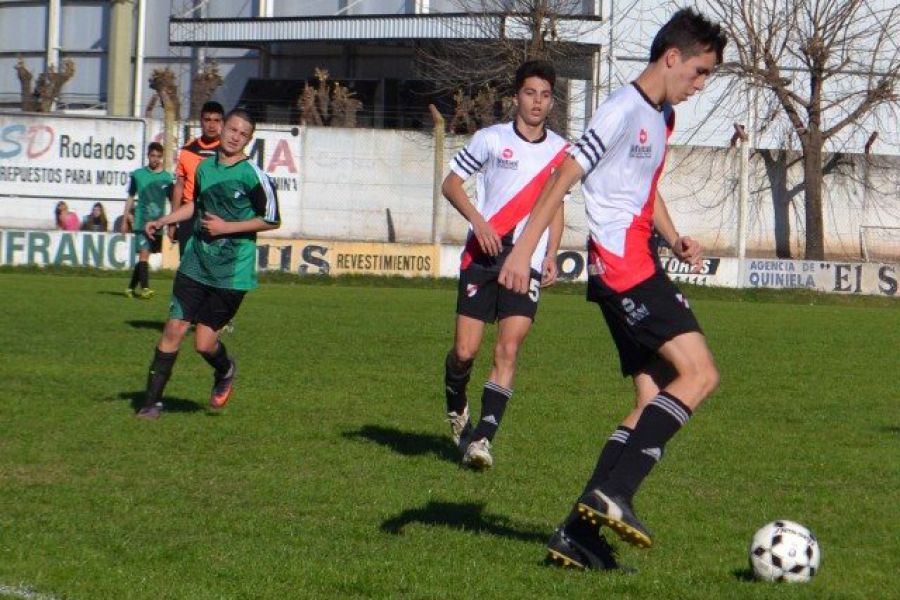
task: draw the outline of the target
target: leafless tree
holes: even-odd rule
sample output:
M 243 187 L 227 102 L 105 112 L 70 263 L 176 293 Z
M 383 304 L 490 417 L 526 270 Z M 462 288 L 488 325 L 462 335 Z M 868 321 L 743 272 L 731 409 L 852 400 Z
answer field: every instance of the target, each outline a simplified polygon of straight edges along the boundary
M 204 66 L 192 79 L 190 94 L 190 119 L 199 119 L 200 115 L 200 111 L 204 103 L 208 101 L 214 93 L 223 83 L 218 64 L 215 60 L 209 60 Z
M 22 105 L 23 111 L 51 112 L 60 98 L 62 87 L 74 76 L 76 69 L 74 61 L 68 57 L 62 61 L 62 69 L 58 71 L 54 65 L 50 65 L 47 70 L 39 75 L 32 91 L 33 75 L 25 65 L 24 60 L 20 57 L 17 61 L 15 68 L 20 81 Z
M 581 56 L 572 44 L 565 43 L 575 39 L 589 28 L 599 27 L 599 22 L 565 20 L 565 27 L 561 24 L 564 17 L 584 14 L 584 0 L 456 0 L 459 11 L 469 16 L 468 26 L 479 33 L 477 37 L 460 32 L 459 41 L 447 40 L 422 46 L 417 52 L 416 65 L 419 74 L 433 83 L 438 94 L 452 96 L 460 92 L 472 99 L 470 104 L 471 118 L 481 121 L 475 113 L 477 102 L 479 115 L 484 115 L 485 90 L 493 90 L 498 100 L 512 95 L 512 75 L 521 63 L 528 60 L 541 59 L 554 63 L 558 68 Z M 557 106 L 551 115 L 551 126 L 559 130 L 564 123 L 564 96 L 560 93 L 563 86 L 557 86 Z
M 805 225 L 805 258 L 813 260 L 824 259 L 823 175 L 830 166 L 826 158 L 826 144 L 838 142 L 863 120 L 878 117 L 882 111 L 900 100 L 900 10 L 895 0 L 723 0 L 706 4 L 708 13 L 725 26 L 735 57 L 723 67 L 773 101 L 774 112 L 760 119 L 764 123 L 781 115 L 785 116 L 802 152 Z
M 300 113 L 300 123 L 304 125 L 318 126 L 329 125 L 335 127 L 355 127 L 357 123 L 356 115 L 363 107 L 362 102 L 356 98 L 354 92 L 336 82 L 329 86 L 329 71 L 317 67 L 314 72 L 317 83 L 315 89 L 306 83 L 297 103 Z

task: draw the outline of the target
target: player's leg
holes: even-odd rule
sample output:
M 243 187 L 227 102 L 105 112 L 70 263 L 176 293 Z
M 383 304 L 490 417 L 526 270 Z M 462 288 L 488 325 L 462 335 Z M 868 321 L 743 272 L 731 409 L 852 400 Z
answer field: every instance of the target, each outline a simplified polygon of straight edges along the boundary
M 512 395 L 516 362 L 518 351 L 532 325 L 532 318 L 520 316 L 510 316 L 499 320 L 497 341 L 494 350 L 494 363 L 488 380 L 483 386 L 481 416 L 471 436 L 471 442 L 466 453 L 466 462 L 472 466 L 483 468 L 492 466 L 493 459 L 489 451 L 501 423 L 508 402 Z
M 643 409 L 675 376 L 675 372 L 668 363 L 660 358 L 656 358 L 644 369 L 634 374 L 633 379 L 635 394 L 635 404 L 634 408 L 611 434 L 603 446 L 592 474 L 585 486 L 584 493 L 597 488 L 609 478 L 610 473 L 617 463 L 631 435 Z
M 651 382 L 645 376 L 637 379 L 635 385 L 642 404 L 630 415 L 628 422 L 635 424 L 619 457 L 606 480 L 580 503 L 589 517 L 599 519 L 610 526 L 625 540 L 639 546 L 652 545 L 651 535 L 634 514 L 632 503 L 638 488 L 663 455 L 666 444 L 686 423 L 699 403 L 713 391 L 718 383 L 718 372 L 700 329 L 683 296 L 668 279 L 662 275 L 628 292 L 631 303 L 621 303 L 630 307 L 630 335 L 646 348 L 652 348 L 657 340 L 666 340 L 653 349 L 671 368 L 670 372 L 658 373 L 658 379 Z M 634 371 L 634 375 L 651 375 L 648 369 L 655 361 L 649 361 L 646 365 Z M 661 388 L 647 401 L 655 388 Z
M 222 409 L 231 396 L 237 369 L 235 359 L 229 355 L 225 346 L 220 340 L 218 331 L 234 317 L 242 302 L 245 291 L 210 288 L 207 300 L 199 310 L 195 335 L 195 349 L 214 370 L 214 379 L 210 395 L 210 407 L 214 409 Z
M 447 354 L 445 361 L 445 374 L 444 378 L 447 419 L 451 428 L 451 436 L 456 446 L 470 431 L 468 402 L 466 390 L 471 374 L 472 367 L 480 347 L 484 330 L 484 321 L 460 313 L 457 317 L 453 348 Z
M 138 260 L 136 267 L 139 271 L 139 282 L 140 290 L 137 296 L 142 299 L 151 299 L 155 293 L 152 289 L 149 288 L 149 262 L 150 251 L 149 246 L 140 250 Z
M 130 282 L 125 292 L 125 296 L 129 298 L 134 297 L 135 293 L 139 294 L 141 289 L 139 286 L 141 279 L 141 256 L 145 247 L 145 237 L 140 231 L 134 234 L 134 247 L 139 259 L 134 266 Z
M 485 285 L 490 279 L 490 273 L 480 265 L 475 263 L 460 271 L 458 285 L 454 345 L 445 358 L 445 371 L 444 382 L 446 406 L 446 417 L 451 429 L 451 438 L 456 445 L 466 442 L 471 431 L 467 393 L 467 386 L 470 379 L 472 367 L 481 345 L 485 323 L 496 320 L 496 286 Z
M 513 392 L 513 383 L 518 352 L 533 323 L 536 314 L 539 297 L 539 285 L 532 286 L 532 293 L 517 294 L 499 286 L 494 279 L 493 284 L 497 290 L 497 314 L 499 321 L 497 340 L 494 350 L 494 362 L 488 381 L 484 384 L 482 396 L 482 414 L 473 432 L 463 460 L 464 464 L 476 468 L 488 468 L 494 464 L 490 449 L 501 422 L 508 402 Z M 533 281 L 539 281 L 541 275 L 533 270 L 532 275 Z
M 190 326 L 196 317 L 199 307 L 205 299 L 206 292 L 200 284 L 177 272 L 173 288 L 169 317 L 164 327 L 162 336 L 156 347 L 148 372 L 144 404 L 136 416 L 147 419 L 155 419 L 159 417 L 163 408 L 162 395 L 173 369 L 181 343 Z

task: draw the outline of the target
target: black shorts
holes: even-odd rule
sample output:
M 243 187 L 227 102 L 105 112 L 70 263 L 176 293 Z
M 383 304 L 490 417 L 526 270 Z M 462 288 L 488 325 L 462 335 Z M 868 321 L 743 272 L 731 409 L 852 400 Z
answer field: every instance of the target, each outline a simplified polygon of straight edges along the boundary
M 524 316 L 534 321 L 540 295 L 540 273 L 532 269 L 531 274 L 531 282 L 529 292 L 521 294 L 510 291 L 499 284 L 498 279 L 501 264 L 486 265 L 476 261 L 471 263 L 466 269 L 460 271 L 457 302 L 457 314 L 467 316 L 487 323 L 491 323 L 512 316 Z
M 623 292 L 615 292 L 603 284 L 597 276 L 590 276 L 588 284 L 588 300 L 595 302 L 599 305 L 618 350 L 623 375 L 628 376 L 638 373 L 656 359 L 658 349 L 666 342 L 683 333 L 702 331 L 685 297 L 663 272 L 657 270 L 650 278 Z
M 161 233 L 152 237 L 147 236 L 144 231 L 135 232 L 135 239 L 136 251 L 139 252 L 143 250 L 147 250 L 152 254 L 160 253 L 162 246 L 162 239 L 163 235 Z
M 239 309 L 246 292 L 242 290 L 236 290 L 212 287 L 196 281 L 178 272 L 175 278 L 170 306 L 169 318 L 187 321 L 191 323 L 206 325 L 215 330 L 219 330 L 231 321 Z

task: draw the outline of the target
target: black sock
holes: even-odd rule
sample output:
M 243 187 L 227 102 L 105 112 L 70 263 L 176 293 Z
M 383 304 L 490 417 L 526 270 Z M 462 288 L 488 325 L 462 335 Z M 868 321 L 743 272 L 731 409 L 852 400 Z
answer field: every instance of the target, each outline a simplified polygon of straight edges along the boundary
M 231 361 L 227 354 L 224 344 L 219 342 L 216 349 L 212 353 L 200 352 L 201 356 L 205 359 L 208 364 L 213 367 L 217 376 L 220 377 L 227 375 L 231 365 Z
M 642 482 L 662 457 L 665 445 L 686 422 L 693 412 L 678 399 L 666 392 L 660 392 L 644 409 L 619 459 L 602 488 L 605 492 L 631 499 Z
M 139 281 L 140 275 L 140 267 L 141 261 L 135 264 L 132 275 L 131 280 L 129 284 L 129 289 L 135 289 Z
M 148 263 L 145 261 L 139 261 L 136 267 L 139 273 L 139 278 L 140 284 L 142 288 L 148 288 L 149 286 Z
M 467 405 L 466 387 L 470 379 L 473 361 L 459 361 L 456 356 L 454 351 L 451 350 L 447 355 L 445 361 L 445 380 L 446 408 L 448 413 L 453 412 L 457 414 L 462 414 Z
M 488 380 L 484 386 L 482 398 L 482 415 L 470 439 L 477 440 L 485 438 L 492 442 L 502 418 L 508 401 L 512 394 L 512 390 L 503 387 Z
M 630 436 L 633 431 L 632 429 L 621 424 L 610 436 L 602 448 L 593 472 L 584 489 L 585 493 L 598 487 L 608 479 L 611 472 L 619 460 L 628 442 Z
M 167 353 L 161 351 L 157 348 L 148 372 L 144 406 L 153 406 L 159 404 L 165 387 L 170 377 L 178 352 Z

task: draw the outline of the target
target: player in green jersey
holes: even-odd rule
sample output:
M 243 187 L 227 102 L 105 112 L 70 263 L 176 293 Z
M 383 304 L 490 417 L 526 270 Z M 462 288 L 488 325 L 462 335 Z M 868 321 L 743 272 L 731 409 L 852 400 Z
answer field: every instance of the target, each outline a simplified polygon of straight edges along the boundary
M 130 283 L 125 292 L 126 297 L 151 298 L 155 292 L 149 288 L 148 260 L 151 253 L 159 253 L 161 249 L 162 235 L 148 236 L 144 231 L 145 224 L 162 216 L 165 212 L 165 205 L 172 193 L 174 181 L 172 174 L 163 169 L 163 146 L 157 142 L 153 142 L 148 145 L 147 158 L 147 166 L 131 172 L 124 215 L 128 215 L 134 207 L 134 219 L 133 230 L 135 234 L 135 248 L 138 254 L 138 261 L 135 265 Z M 124 234 L 128 231 L 127 219 L 122 219 L 120 232 Z
M 183 204 L 171 213 L 144 225 L 146 233 L 152 237 L 164 226 L 189 219 L 197 212 L 193 233 L 188 240 L 174 283 L 169 316 L 149 370 L 144 405 L 136 416 L 147 419 L 158 419 L 162 410 L 162 393 L 171 373 L 182 340 L 192 323 L 196 324 L 195 348 L 214 369 L 214 380 L 209 405 L 214 409 L 222 409 L 231 394 L 236 370 L 234 362 L 219 339 L 218 332 L 236 313 L 246 292 L 257 287 L 256 268 L 256 232 L 279 228 L 280 216 L 275 189 L 268 177 L 243 153 L 254 134 L 255 122 L 246 111 L 237 108 L 226 115 L 219 153 L 201 162 L 197 169 L 195 180 L 195 201 Z

